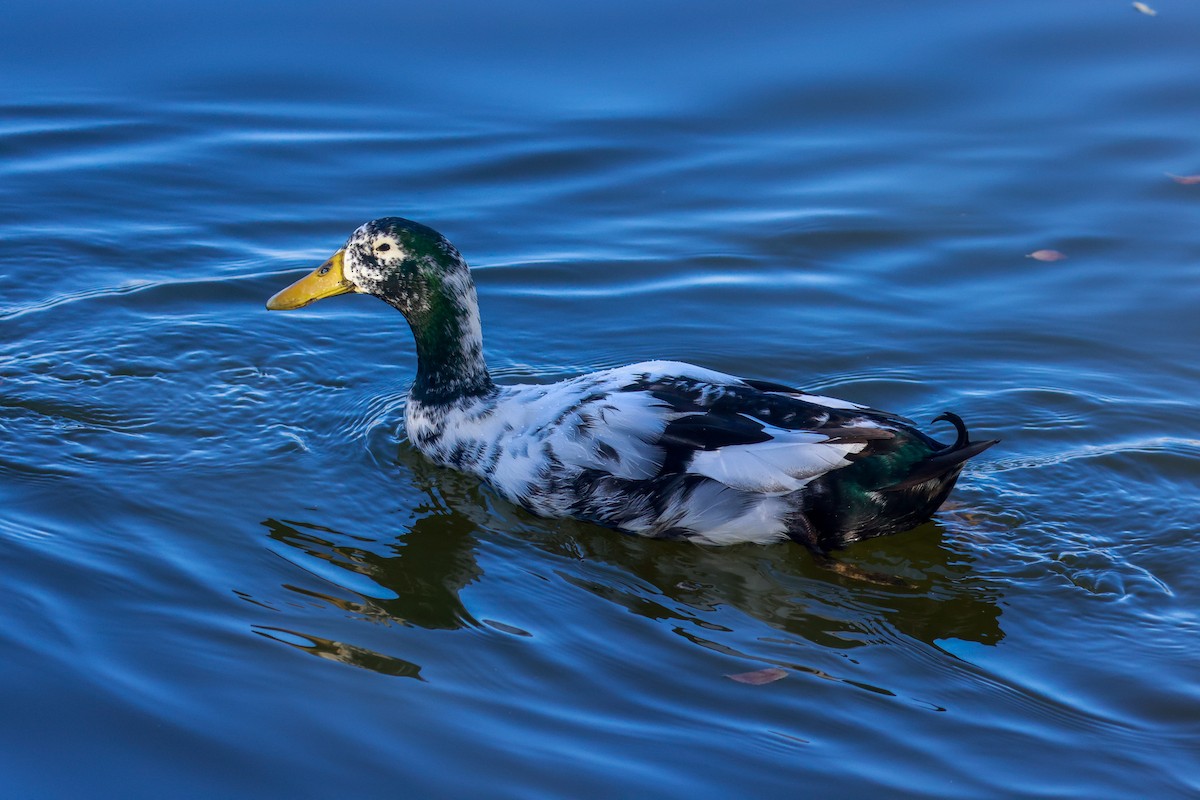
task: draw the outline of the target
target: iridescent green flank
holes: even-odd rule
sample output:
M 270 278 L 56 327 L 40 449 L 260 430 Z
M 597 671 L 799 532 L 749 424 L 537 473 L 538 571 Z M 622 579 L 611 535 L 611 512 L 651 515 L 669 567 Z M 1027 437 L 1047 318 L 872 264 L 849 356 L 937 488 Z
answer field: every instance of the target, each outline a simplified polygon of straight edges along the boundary
M 936 443 L 918 431 L 898 432 L 895 438 L 885 450 L 816 479 L 808 488 L 803 510 L 816 531 L 819 546 L 827 549 L 861 538 L 901 532 L 925 521 L 951 491 L 957 471 L 942 480 L 903 489 L 897 489 L 925 460 L 935 453 Z

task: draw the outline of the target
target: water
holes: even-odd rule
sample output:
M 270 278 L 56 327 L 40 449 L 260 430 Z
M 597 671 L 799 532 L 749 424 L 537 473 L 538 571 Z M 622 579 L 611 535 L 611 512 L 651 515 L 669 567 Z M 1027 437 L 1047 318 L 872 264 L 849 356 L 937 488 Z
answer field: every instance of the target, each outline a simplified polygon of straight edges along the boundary
M 859 4 L 448 4 L 298 3 L 283 9 L 126 3 L 114 9 L 63 0 L 6 11 L 0 81 L 0 573 L 9 598 L 0 611 L 0 771 L 7 796 L 589 797 L 672 796 L 1186 797 L 1200 794 L 1197 535 L 1200 190 L 1167 177 L 1200 172 L 1200 8 L 1163 1 L 1152 18 L 1121 2 Z M 541 381 L 660 356 L 826 392 L 928 420 L 947 407 L 1002 444 L 971 464 L 948 508 L 919 530 L 845 550 L 846 564 L 901 580 L 882 584 L 821 568 L 798 546 L 706 548 L 637 540 L 578 523 L 534 519 L 464 477 L 431 467 L 403 440 L 402 407 L 415 364 L 404 320 L 372 298 L 339 298 L 291 315 L 264 312 L 265 297 L 328 256 L 360 222 L 387 213 L 419 219 L 449 235 L 477 269 L 489 361 L 500 379 Z M 724 676 L 781 668 L 787 678 L 755 687 Z M 1046 247 L 1069 255 L 1054 263 L 1024 257 Z

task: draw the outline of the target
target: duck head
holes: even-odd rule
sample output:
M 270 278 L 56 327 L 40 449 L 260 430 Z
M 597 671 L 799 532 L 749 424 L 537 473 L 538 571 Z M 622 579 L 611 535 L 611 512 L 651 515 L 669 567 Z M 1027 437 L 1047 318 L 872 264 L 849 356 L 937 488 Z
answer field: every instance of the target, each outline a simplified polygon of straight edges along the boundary
M 353 232 L 344 246 L 308 275 L 274 295 L 267 301 L 266 308 L 270 310 L 291 310 L 303 307 L 324 298 L 347 293 L 365 293 L 381 298 L 398 309 L 413 322 L 429 312 L 438 296 L 448 296 L 448 300 L 468 293 L 474 306 L 474 290 L 467 265 L 453 245 L 438 232 L 421 224 L 397 217 L 385 217 L 364 224 Z
M 418 375 L 413 389 L 419 399 L 441 401 L 492 391 L 493 385 L 482 356 L 482 337 L 475 289 L 468 266 L 455 247 L 437 231 L 415 222 L 397 217 L 385 217 L 366 223 L 352 233 L 345 245 L 315 270 L 270 298 L 265 306 L 270 310 L 293 310 L 324 298 L 347 293 L 362 293 L 377 296 L 403 313 L 414 335 L 418 359 Z

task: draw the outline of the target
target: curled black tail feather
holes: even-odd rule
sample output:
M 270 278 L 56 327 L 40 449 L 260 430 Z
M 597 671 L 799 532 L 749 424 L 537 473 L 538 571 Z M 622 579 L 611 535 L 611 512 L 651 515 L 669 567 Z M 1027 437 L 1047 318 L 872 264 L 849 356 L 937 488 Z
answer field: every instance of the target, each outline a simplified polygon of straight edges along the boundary
M 944 411 L 932 420 L 933 424 L 942 421 L 950 421 L 956 429 L 957 435 L 956 441 L 948 448 L 951 450 L 957 450 L 969 445 L 969 439 L 968 432 L 964 421 L 956 414 L 949 411 Z
M 964 462 L 999 442 L 999 440 L 991 440 L 979 442 L 970 442 L 966 425 L 958 415 L 947 411 L 935 418 L 932 422 L 949 421 L 954 425 L 957 433 L 955 442 L 916 464 L 907 476 L 895 484 L 884 487 L 883 491 L 898 491 L 910 488 L 944 476 L 957 476 L 957 472 Z

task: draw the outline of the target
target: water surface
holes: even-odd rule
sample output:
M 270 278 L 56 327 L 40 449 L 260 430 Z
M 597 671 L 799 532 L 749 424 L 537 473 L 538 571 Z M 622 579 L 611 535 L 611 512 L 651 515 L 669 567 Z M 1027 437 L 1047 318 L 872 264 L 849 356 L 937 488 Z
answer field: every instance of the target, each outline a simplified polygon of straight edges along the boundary
M 10 796 L 668 796 L 1187 797 L 1200 793 L 1200 670 L 1197 666 L 1200 431 L 1197 426 L 1200 188 L 1168 177 L 1200 172 L 1200 9 L 1176 2 L 1151 18 L 1120 2 L 971 4 L 583 4 L 295 4 L 284 11 L 218 2 L 201 12 L 138 2 L 106 10 L 65 0 L 7 14 L 0 89 L 0 572 L 9 598 L 0 614 L 0 774 Z M 417 219 L 444 231 L 476 268 L 490 365 L 502 381 L 545 381 L 637 360 L 667 357 L 844 397 L 928 420 L 947 407 L 1002 444 L 971 464 L 949 506 L 925 527 L 845 550 L 845 564 L 900 580 L 882 584 L 821 568 L 798 546 L 713 548 L 634 539 L 576 522 L 537 520 L 466 478 L 428 465 L 404 438 L 401 412 L 416 363 L 403 319 L 373 298 L 342 297 L 290 315 L 264 312 L 266 297 L 328 256 L 361 221 L 391 213 Z M 754 687 L 726 675 L 781 668 L 786 679 Z M 1026 258 L 1038 248 L 1065 252 L 1062 262 Z

